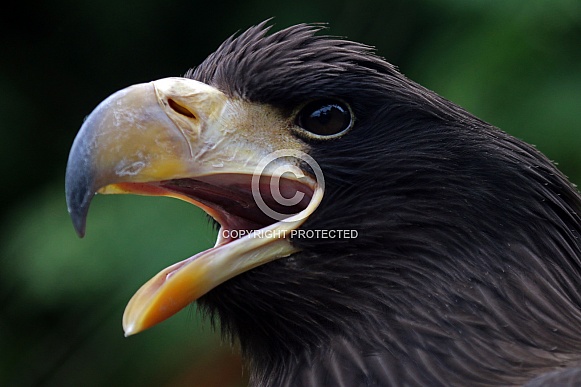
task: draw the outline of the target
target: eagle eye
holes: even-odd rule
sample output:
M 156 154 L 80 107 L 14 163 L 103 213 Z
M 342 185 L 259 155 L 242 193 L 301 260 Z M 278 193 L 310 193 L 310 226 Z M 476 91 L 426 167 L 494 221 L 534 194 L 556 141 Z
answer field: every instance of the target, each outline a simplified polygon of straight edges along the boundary
M 337 137 L 343 134 L 353 126 L 353 118 L 350 107 L 344 102 L 336 99 L 321 99 L 309 102 L 300 109 L 296 118 L 296 125 L 305 131 L 309 138 L 322 138 Z

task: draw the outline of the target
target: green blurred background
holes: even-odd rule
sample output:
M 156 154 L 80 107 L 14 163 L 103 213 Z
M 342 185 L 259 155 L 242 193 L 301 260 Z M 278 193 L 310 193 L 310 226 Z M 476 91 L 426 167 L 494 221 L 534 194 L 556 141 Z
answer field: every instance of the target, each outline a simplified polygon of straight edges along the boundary
M 243 386 L 247 373 L 243 372 L 238 357 L 190 307 L 152 330 L 124 339 L 120 325 L 123 308 L 135 290 L 160 269 L 212 245 L 215 235 L 204 216 L 190 205 L 169 199 L 115 196 L 96 198 L 89 217 L 86 239 L 78 240 L 70 223 L 64 200 L 63 178 L 69 147 L 85 116 L 105 97 L 124 86 L 170 76 L 178 76 L 204 59 L 230 34 L 273 16 L 276 30 L 300 22 L 330 22 L 330 33 L 376 46 L 379 54 L 398 66 L 403 73 L 508 132 L 531 143 L 554 160 L 573 182 L 581 183 L 581 2 L 577 0 L 395 0 L 331 1 L 297 0 L 287 3 L 257 1 L 85 0 L 14 2 L 11 10 L 5 9 L 0 31 L 0 161 L 3 183 L 0 192 L 0 386 L 98 386 L 102 385 L 149 386 Z

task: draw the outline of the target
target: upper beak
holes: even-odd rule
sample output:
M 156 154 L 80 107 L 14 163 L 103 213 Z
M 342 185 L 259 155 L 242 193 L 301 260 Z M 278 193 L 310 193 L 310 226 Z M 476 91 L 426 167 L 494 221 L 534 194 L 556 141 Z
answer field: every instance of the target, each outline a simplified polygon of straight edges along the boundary
M 69 157 L 66 174 L 66 193 L 68 208 L 79 236 L 84 236 L 86 218 L 90 202 L 97 190 L 109 185 L 121 183 L 137 183 L 208 174 L 214 171 L 207 167 L 221 155 L 213 152 L 212 157 L 203 157 L 203 146 L 212 142 L 213 146 L 220 143 L 220 128 L 213 125 L 226 105 L 226 96 L 214 88 L 192 80 L 176 78 L 167 78 L 153 82 L 131 86 L 112 95 L 101 103 L 84 122 L 73 144 Z M 215 129 L 202 132 L 207 126 Z M 195 156 L 204 159 L 194 160 Z
M 129 87 L 114 94 L 102 102 L 84 122 L 72 146 L 66 172 L 66 196 L 68 209 L 78 234 L 83 237 L 89 205 L 95 193 L 130 193 L 178 197 L 202 208 L 227 229 L 236 227 L 276 231 L 252 239 L 252 234 L 236 240 L 219 237 L 215 247 L 165 269 L 143 286 L 132 299 L 126 309 L 123 322 L 126 335 L 139 332 L 172 315 L 188 304 L 228 279 L 254 267 L 298 251 L 289 241 L 287 232 L 298 228 L 320 203 L 324 188 L 322 183 L 306 172 L 300 176 L 295 173 L 301 162 L 288 157 L 273 158 L 268 156 L 283 146 L 287 150 L 301 154 L 307 150 L 304 145 L 286 133 L 280 117 L 228 97 L 217 89 L 193 80 L 181 78 L 168 78 Z M 283 191 L 295 190 L 307 195 L 305 201 L 294 206 L 285 219 L 268 219 L 251 200 L 248 187 L 256 182 L 251 195 L 264 193 L 263 175 L 256 180 L 257 167 L 264 174 L 262 162 L 266 157 L 276 171 L 286 168 L 293 173 L 284 179 Z

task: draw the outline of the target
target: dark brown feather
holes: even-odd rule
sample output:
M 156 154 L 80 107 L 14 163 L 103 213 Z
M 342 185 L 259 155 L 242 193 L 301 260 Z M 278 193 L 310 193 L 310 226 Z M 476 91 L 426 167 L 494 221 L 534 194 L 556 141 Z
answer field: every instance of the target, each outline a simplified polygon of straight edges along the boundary
M 537 377 L 530 385 L 581 383 L 577 366 L 581 357 L 581 197 L 573 185 L 536 149 L 479 120 L 461 108 L 402 76 L 394 67 L 373 54 L 369 47 L 344 40 L 316 35 L 322 26 L 297 25 L 270 35 L 264 23 L 230 39 L 188 76 L 212 84 L 230 95 L 292 111 L 299 104 L 320 97 L 339 97 L 351 105 L 357 120 L 354 129 L 338 140 L 312 144 L 312 154 L 324 171 L 327 188 L 323 204 L 304 226 L 308 229 L 357 229 L 357 240 L 295 239 L 302 252 L 257 268 L 231 280 L 209 293 L 199 303 L 221 322 L 224 332 L 238 338 L 250 366 L 254 386 L 378 386 L 399 385 L 462 386 L 521 385 Z

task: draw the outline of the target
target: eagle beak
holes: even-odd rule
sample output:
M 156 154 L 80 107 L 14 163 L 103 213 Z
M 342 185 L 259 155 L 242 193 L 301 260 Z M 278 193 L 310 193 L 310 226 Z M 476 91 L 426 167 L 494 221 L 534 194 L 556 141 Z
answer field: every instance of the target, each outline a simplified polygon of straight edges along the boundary
M 292 231 L 297 229 L 319 205 L 324 191 L 323 180 L 312 174 L 313 167 L 303 168 L 308 147 L 287 132 L 288 121 L 274 110 L 227 97 L 224 93 L 208 85 L 186 78 L 167 78 L 149 83 L 132 86 L 113 94 L 99 105 L 84 122 L 72 146 L 66 172 L 66 194 L 68 209 L 77 233 L 82 237 L 85 232 L 86 219 L 90 203 L 96 193 L 124 193 L 176 197 L 202 208 L 222 226 L 215 247 L 164 269 L 139 289 L 127 306 L 123 319 L 123 326 L 127 336 L 150 327 L 169 317 L 223 282 L 239 274 L 275 259 L 290 255 L 298 251 L 290 242 Z

